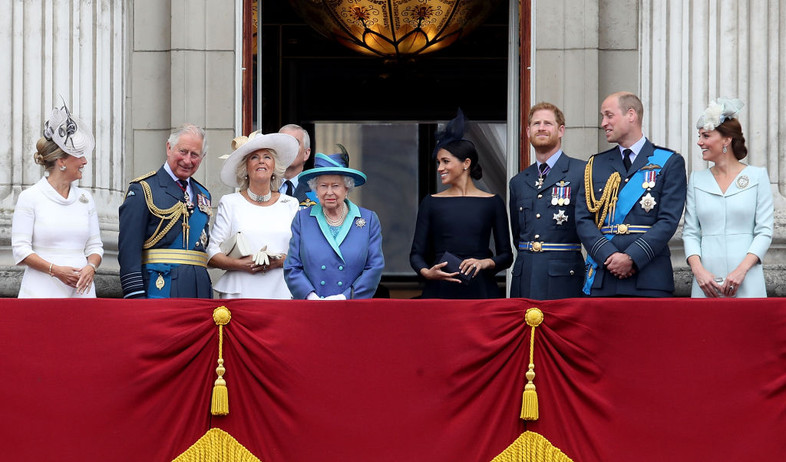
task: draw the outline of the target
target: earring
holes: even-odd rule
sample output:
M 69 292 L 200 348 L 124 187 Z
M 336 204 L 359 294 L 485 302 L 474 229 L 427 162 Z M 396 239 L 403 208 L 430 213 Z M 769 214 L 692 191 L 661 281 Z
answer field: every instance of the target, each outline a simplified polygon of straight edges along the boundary
M 64 171 L 66 170 L 66 166 L 65 165 L 61 165 L 59 168 L 60 171 Z
M 728 146 L 724 145 L 722 151 L 724 154 L 727 153 L 727 147 Z
M 463 170 L 466 171 L 467 171 L 467 167 L 464 167 Z

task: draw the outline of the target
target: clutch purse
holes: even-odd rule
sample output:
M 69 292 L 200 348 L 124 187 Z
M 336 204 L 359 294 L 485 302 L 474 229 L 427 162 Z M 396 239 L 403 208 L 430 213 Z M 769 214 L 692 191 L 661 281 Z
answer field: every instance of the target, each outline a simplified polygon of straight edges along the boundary
M 240 258 L 254 254 L 242 233 L 238 232 L 233 236 L 223 242 L 219 246 L 221 252 L 230 257 L 235 258 Z
M 462 274 L 460 271 L 459 266 L 462 260 L 459 257 L 447 251 L 441 256 L 440 262 L 448 262 L 441 270 L 448 273 L 453 273 L 458 272 L 458 274 L 454 277 L 460 280 L 462 285 L 467 285 L 471 280 L 470 274 Z

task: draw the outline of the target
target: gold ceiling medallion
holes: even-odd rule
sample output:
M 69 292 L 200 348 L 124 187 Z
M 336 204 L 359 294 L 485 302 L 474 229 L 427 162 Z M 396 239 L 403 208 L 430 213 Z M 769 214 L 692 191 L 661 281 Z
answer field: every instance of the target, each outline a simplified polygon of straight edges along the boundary
M 389 58 L 411 57 L 445 48 L 480 25 L 498 4 L 498 0 L 289 0 L 294 9 L 299 12 L 306 22 L 317 31 L 349 48 L 365 54 Z

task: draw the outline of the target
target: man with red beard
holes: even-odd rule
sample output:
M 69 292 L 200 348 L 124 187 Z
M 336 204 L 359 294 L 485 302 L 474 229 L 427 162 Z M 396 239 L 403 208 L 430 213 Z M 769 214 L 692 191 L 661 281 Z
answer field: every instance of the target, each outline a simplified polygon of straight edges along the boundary
M 585 162 L 567 156 L 561 149 L 561 140 L 565 131 L 565 122 L 563 112 L 553 104 L 542 102 L 530 108 L 528 119 L 527 134 L 536 155 L 537 161 L 511 179 L 509 204 L 512 233 L 518 253 L 513 269 L 510 296 L 543 300 L 576 297 L 581 296 L 584 271 L 580 240 L 576 232 L 576 224 L 574 212 L 579 186 L 583 179 Z

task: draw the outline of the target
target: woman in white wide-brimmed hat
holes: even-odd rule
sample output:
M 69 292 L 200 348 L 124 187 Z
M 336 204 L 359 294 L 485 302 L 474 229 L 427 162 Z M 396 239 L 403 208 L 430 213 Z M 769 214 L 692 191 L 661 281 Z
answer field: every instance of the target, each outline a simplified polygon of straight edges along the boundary
M 298 152 L 299 144 L 295 138 L 286 134 L 259 134 L 255 132 L 248 137 L 236 137 L 232 143 L 234 151 L 227 157 L 220 173 L 220 178 L 226 185 L 239 188 L 239 192 L 223 196 L 219 202 L 217 216 L 211 231 L 207 250 L 210 266 L 227 270 L 213 288 L 221 298 L 245 298 L 290 299 L 291 295 L 284 280 L 283 265 L 291 235 L 291 222 L 298 209 L 297 199 L 278 192 L 286 168 L 291 164 Z
M 95 204 L 91 194 L 75 185 L 82 177 L 87 158 L 95 146 L 94 138 L 86 123 L 71 115 L 66 105 L 54 110 L 45 124 L 42 137 L 36 144 L 35 162 L 45 168 L 45 176 L 32 186 L 20 193 L 14 212 L 12 224 L 12 247 L 15 264 L 27 265 L 18 294 L 18 298 L 43 298 L 96 297 L 94 277 L 103 255 L 103 250 Z

